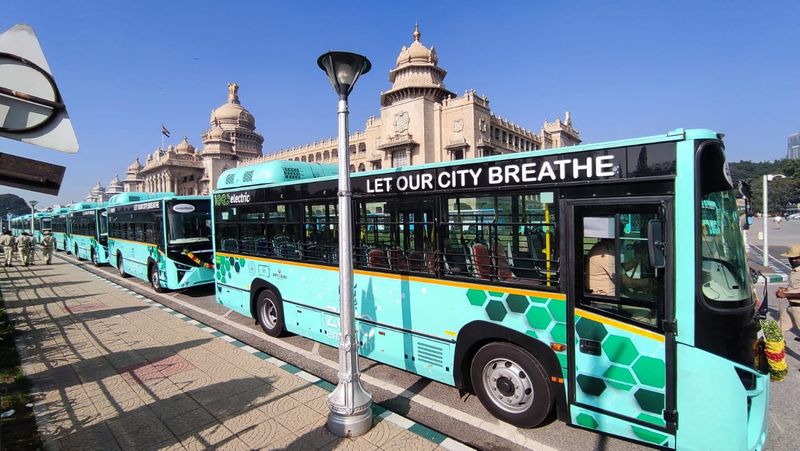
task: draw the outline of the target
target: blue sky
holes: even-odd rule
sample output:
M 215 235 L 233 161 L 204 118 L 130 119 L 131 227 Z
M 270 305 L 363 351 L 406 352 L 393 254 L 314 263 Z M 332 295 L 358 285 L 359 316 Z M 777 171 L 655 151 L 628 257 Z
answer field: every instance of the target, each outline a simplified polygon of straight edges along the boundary
M 105 186 L 116 172 L 122 177 L 135 156 L 142 158 L 159 146 L 161 122 L 173 132 L 167 144 L 177 144 L 184 134 L 199 148 L 201 132 L 208 128 L 210 111 L 225 102 L 228 82 L 237 81 L 242 104 L 256 116 L 257 129 L 264 137 L 267 152 L 336 135 L 336 98 L 315 59 L 327 50 L 351 50 L 370 57 L 373 71 L 361 79 L 350 99 L 351 131 L 363 130 L 366 118 L 379 112 L 379 92 L 389 88 L 388 75 L 402 46 L 410 44 L 414 23 L 420 23 L 423 44 L 437 48 L 447 88 L 459 94 L 470 88 L 488 96 L 493 112 L 537 133 L 544 120 L 554 120 L 568 110 L 585 143 L 662 133 L 675 128 L 711 128 L 725 133 L 730 159 L 759 161 L 784 157 L 788 135 L 800 130 L 798 76 L 800 72 L 800 3 L 789 1 L 758 2 L 746 1 L 631 1 L 387 2 L 365 1 L 332 2 L 200 1 L 60 1 L 6 0 L 0 20 L 0 32 L 17 23 L 27 23 L 35 29 L 66 102 L 81 146 L 79 154 L 69 155 L 3 139 L 0 150 L 67 166 L 60 196 L 41 195 L 0 186 L 0 193 L 11 192 L 47 205 L 82 199 L 98 179 Z

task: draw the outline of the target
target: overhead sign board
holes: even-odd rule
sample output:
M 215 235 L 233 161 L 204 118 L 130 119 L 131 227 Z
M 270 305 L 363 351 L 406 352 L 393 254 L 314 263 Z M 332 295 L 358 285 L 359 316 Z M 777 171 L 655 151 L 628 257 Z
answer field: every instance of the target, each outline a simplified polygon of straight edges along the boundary
M 62 98 L 35 33 L 30 26 L 19 23 L 0 35 L 0 136 L 63 152 L 74 153 L 78 151 L 78 142 Z

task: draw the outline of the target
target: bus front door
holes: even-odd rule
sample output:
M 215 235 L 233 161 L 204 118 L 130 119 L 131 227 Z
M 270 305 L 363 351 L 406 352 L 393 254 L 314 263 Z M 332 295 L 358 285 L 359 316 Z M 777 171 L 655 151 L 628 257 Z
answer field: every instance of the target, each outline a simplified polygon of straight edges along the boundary
M 564 200 L 564 224 L 572 224 L 572 239 L 563 244 L 571 269 L 568 285 L 569 341 L 573 347 L 569 354 L 568 389 L 571 422 L 575 425 L 659 446 L 674 447 L 674 381 L 671 377 L 674 361 L 674 337 L 665 331 L 672 318 L 672 302 L 667 302 L 671 275 L 671 252 L 666 252 L 666 266 L 651 261 L 649 241 L 670 243 L 668 236 L 653 237 L 654 230 L 662 230 L 662 234 L 671 234 L 668 213 L 672 206 L 668 198 L 627 199 Z

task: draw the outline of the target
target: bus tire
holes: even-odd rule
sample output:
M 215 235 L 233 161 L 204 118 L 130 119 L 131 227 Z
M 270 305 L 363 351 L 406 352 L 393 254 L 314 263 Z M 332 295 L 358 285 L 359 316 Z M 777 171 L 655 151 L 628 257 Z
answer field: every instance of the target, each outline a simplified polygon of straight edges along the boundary
M 151 286 L 156 293 L 162 293 L 166 291 L 160 284 L 160 280 L 157 269 L 156 264 L 151 262 L 148 268 L 148 278 L 150 282 Z
M 284 320 L 281 301 L 271 290 L 262 290 L 258 295 L 256 306 L 256 311 L 257 319 L 261 327 L 266 334 L 273 337 L 279 337 L 285 334 Z
M 532 428 L 543 422 L 552 410 L 554 399 L 544 367 L 530 353 L 515 345 L 504 342 L 494 342 L 486 345 L 479 349 L 472 360 L 470 372 L 473 389 L 484 407 L 496 417 L 520 428 Z
M 81 259 L 81 258 L 78 251 L 78 246 L 76 243 L 74 246 L 74 255 L 76 258 L 76 259 L 80 261 Z
M 97 267 L 98 266 L 100 266 L 94 247 L 90 248 L 90 259 L 93 265 Z
M 120 276 L 124 278 L 127 277 L 127 276 L 124 269 L 124 261 L 122 257 L 121 253 L 117 253 L 116 261 L 117 265 L 117 269 Z

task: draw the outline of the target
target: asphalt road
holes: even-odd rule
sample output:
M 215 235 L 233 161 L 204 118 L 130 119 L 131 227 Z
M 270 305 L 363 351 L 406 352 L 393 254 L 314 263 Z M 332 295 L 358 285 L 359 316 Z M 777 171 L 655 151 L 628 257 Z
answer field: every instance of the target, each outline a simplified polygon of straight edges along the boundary
M 518 429 L 498 421 L 489 415 L 475 396 L 462 396 L 455 388 L 436 382 L 366 359 L 360 359 L 364 385 L 373 395 L 374 400 L 388 408 L 471 446 L 482 449 L 542 449 L 553 448 L 563 450 L 624 450 L 647 449 L 641 445 L 568 426 L 556 420 L 534 429 Z M 153 293 L 148 284 L 133 277 L 120 279 L 113 267 L 95 268 L 83 261 L 86 268 L 97 272 L 137 292 L 218 329 L 254 347 L 333 383 L 337 380 L 338 350 L 298 336 L 276 339 L 266 336 L 253 321 L 216 303 L 212 287 L 203 287 L 160 295 Z M 793 340 L 798 330 L 786 332 L 787 344 L 786 356 L 791 371 L 784 382 L 772 384 L 767 449 L 778 450 L 794 449 L 793 428 L 800 416 L 800 392 L 795 388 L 800 381 L 800 342 Z M 784 222 L 782 229 L 770 229 L 770 252 L 773 269 L 777 272 L 789 273 L 784 259 L 778 257 L 797 239 L 800 243 L 800 221 Z M 755 226 L 747 235 L 752 246 L 751 259 L 760 263 L 760 242 L 756 240 L 761 227 Z M 774 297 L 770 293 L 771 313 L 776 316 L 778 310 Z M 777 286 L 770 285 L 769 289 L 772 294 Z

